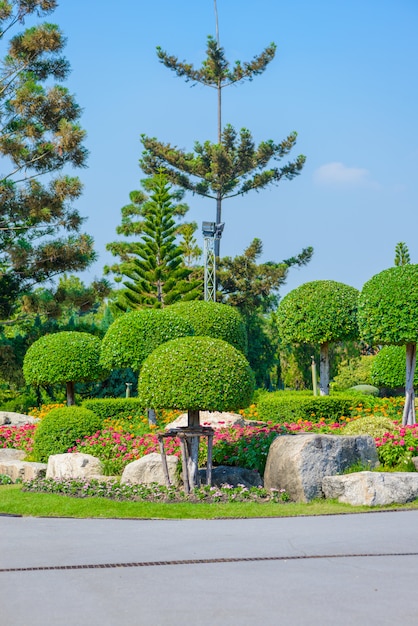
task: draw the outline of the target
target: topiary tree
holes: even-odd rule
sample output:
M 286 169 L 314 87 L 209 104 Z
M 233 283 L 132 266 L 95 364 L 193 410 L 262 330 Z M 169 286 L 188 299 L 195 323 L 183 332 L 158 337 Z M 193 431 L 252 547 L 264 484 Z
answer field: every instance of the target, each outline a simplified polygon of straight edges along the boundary
M 358 336 L 357 318 L 357 307 L 358 291 L 354 288 L 345 284 L 328 280 L 320 280 L 303 284 L 285 296 L 278 307 L 277 316 L 278 330 L 282 340 L 286 343 L 307 343 L 320 345 L 320 395 L 329 395 L 329 343 L 354 339 Z
M 138 396 L 144 405 L 156 408 L 166 408 L 188 410 L 188 427 L 199 426 L 199 410 L 218 411 L 237 410 L 249 405 L 254 389 L 254 375 L 244 355 L 225 341 L 208 337 L 186 337 L 170 341 L 160 346 L 147 358 L 142 367 L 138 383 Z M 196 446 L 190 450 L 191 459 L 190 482 L 196 485 L 197 479 L 198 441 Z
M 403 414 L 403 425 L 416 423 L 415 409 L 414 378 L 416 362 L 416 343 L 418 335 L 418 265 L 406 264 L 387 269 L 372 277 L 364 286 L 360 295 L 358 317 L 359 327 L 362 338 L 369 344 L 378 345 L 406 345 L 406 354 L 405 404 Z
M 115 320 L 108 329 L 102 341 L 100 362 L 105 367 L 110 369 L 131 367 L 135 372 L 139 373 L 143 362 L 158 346 L 169 340 L 194 334 L 194 329 L 191 323 L 170 309 L 143 309 L 145 310 L 128 312 Z
M 78 382 L 100 380 L 106 377 L 108 373 L 99 363 L 101 346 L 100 339 L 87 333 L 68 331 L 43 336 L 32 344 L 27 351 L 24 358 L 23 371 L 27 384 L 41 385 L 58 384 L 66 383 L 67 401 L 68 406 L 75 404 L 74 384 Z
M 246 355 L 247 349 L 247 335 L 244 322 L 239 312 L 229 305 L 208 301 L 188 301 L 186 302 L 180 302 L 172 305 L 171 310 L 193 325 L 195 336 L 206 336 L 226 341 Z
M 103 422 L 102 418 L 92 411 L 82 407 L 62 407 L 53 409 L 46 414 L 37 427 L 34 436 L 33 457 L 38 461 L 46 463 L 50 455 L 66 453 L 72 447 L 76 445 L 78 439 L 91 435 L 102 428 Z

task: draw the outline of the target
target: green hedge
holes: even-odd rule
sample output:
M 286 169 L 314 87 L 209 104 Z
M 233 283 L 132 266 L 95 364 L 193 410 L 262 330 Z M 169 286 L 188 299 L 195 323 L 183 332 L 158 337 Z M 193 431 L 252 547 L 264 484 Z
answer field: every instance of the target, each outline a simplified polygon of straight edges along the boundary
M 125 419 L 129 417 L 138 417 L 145 414 L 146 410 L 143 404 L 138 398 L 105 398 L 101 399 L 87 399 L 82 402 L 83 407 L 92 411 L 102 419 L 113 418 Z
M 300 419 L 312 421 L 318 421 L 321 417 L 328 421 L 338 421 L 343 416 L 350 416 L 352 407 L 357 403 L 356 396 L 350 394 L 331 396 L 312 396 L 301 395 L 297 393 L 274 392 L 267 394 L 263 394 L 259 399 L 257 406 L 259 419 L 263 421 L 270 421 L 274 423 L 294 422 Z

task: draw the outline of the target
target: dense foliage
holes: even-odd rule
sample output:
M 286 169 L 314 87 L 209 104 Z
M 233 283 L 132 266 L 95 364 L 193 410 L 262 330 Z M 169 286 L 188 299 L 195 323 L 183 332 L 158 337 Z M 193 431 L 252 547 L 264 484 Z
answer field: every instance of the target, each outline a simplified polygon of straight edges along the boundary
M 405 346 L 397 346 L 385 346 L 374 356 L 371 372 L 371 378 L 374 385 L 393 389 L 405 387 L 405 370 L 406 350 Z M 415 370 L 414 382 L 414 386 L 418 386 L 418 372 Z
M 101 344 L 100 339 L 90 334 L 70 331 L 45 335 L 32 344 L 25 355 L 24 364 L 24 376 L 28 384 L 44 385 L 54 383 L 62 383 L 80 381 L 96 380 L 106 376 L 107 372 L 99 363 Z
M 143 414 L 145 407 L 143 406 L 138 398 L 128 397 L 130 398 L 116 398 L 94 399 L 87 399 L 83 401 L 82 406 L 92 411 L 99 416 L 102 420 L 109 419 L 122 419 L 130 417 L 136 418 Z
M 91 435 L 102 427 L 103 423 L 102 418 L 92 411 L 82 407 L 63 407 L 53 409 L 43 418 L 35 430 L 33 450 L 32 454 L 34 459 L 41 462 L 47 462 L 49 455 L 66 453 L 72 447 L 76 445 L 77 441 L 87 435 Z
M 277 322 L 280 336 L 285 343 L 301 343 L 322 344 L 331 342 L 354 339 L 358 336 L 357 317 L 357 306 L 358 292 L 355 288 L 335 281 L 325 280 L 307 282 L 287 294 L 280 303 L 277 313 Z
M 351 410 L 356 400 L 352 395 L 318 396 L 308 395 L 304 395 L 297 392 L 293 393 L 289 392 L 273 392 L 275 393 L 262 394 L 257 403 L 259 419 L 276 423 L 281 423 L 297 421 L 298 419 L 314 421 L 322 418 L 328 421 L 337 421 L 351 415 Z
M 418 335 L 418 265 L 407 264 L 387 269 L 374 276 L 364 285 L 359 298 L 358 318 L 360 332 L 364 340 L 371 345 L 379 345 L 383 344 L 402 345 L 408 343 L 415 343 Z
M 247 350 L 247 338 L 245 325 L 239 312 L 232 307 L 220 303 L 207 301 L 194 301 L 192 302 L 181 302 L 174 305 L 171 310 L 189 322 L 193 327 L 195 336 L 205 336 L 224 340 L 245 354 Z
M 236 410 L 249 404 L 254 390 L 254 377 L 248 362 L 241 352 L 223 340 L 206 337 L 188 337 L 173 340 L 162 345 L 153 352 L 143 364 L 138 383 L 138 396 L 144 405 L 154 408 L 174 408 L 182 410 L 198 410 L 221 411 Z
M 108 368 L 121 368 L 130 367 L 138 373 L 144 360 L 161 344 L 172 339 L 192 335 L 194 331 L 193 325 L 177 313 L 174 308 L 169 310 L 151 309 L 129 312 L 116 319 L 109 328 L 102 341 L 101 354 L 101 364 Z

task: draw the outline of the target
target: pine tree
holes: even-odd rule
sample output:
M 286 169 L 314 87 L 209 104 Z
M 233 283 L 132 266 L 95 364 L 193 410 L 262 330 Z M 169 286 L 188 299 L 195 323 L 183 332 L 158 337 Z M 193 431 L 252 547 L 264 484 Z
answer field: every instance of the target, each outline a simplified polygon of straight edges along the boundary
M 107 249 L 120 258 L 120 263 L 105 268 L 105 273 L 114 272 L 117 281 L 123 281 L 124 288 L 116 292 L 115 306 L 122 310 L 135 309 L 145 307 L 161 308 L 183 299 L 197 299 L 202 291 L 201 281 L 190 280 L 191 270 L 186 267 L 183 261 L 183 251 L 181 245 L 177 242 L 178 226 L 175 221 L 175 215 L 183 215 L 188 208 L 183 204 L 176 204 L 175 200 L 179 198 L 179 192 L 173 192 L 164 174 L 158 174 L 144 182 L 144 186 L 150 193 L 149 197 L 142 191 L 131 192 L 131 204 L 122 209 L 122 224 L 116 231 L 127 236 L 140 235 L 140 239 L 133 241 L 108 243 Z
M 411 263 L 409 251 L 407 245 L 403 242 L 399 242 L 395 248 L 395 257 L 394 262 L 395 266 L 402 266 Z
M 94 259 L 92 238 L 79 232 L 83 220 L 70 204 L 81 194 L 81 184 L 78 178 L 62 174 L 64 166 L 83 167 L 88 153 L 82 144 L 85 134 L 78 122 L 81 111 L 73 96 L 60 83 L 67 77 L 70 68 L 68 62 L 62 55 L 64 40 L 62 33 L 55 24 L 41 23 L 17 34 L 9 40 L 7 53 L 0 62 L 0 153 L 2 165 L 0 175 L 0 317 L 9 317 L 20 294 L 32 286 L 64 271 L 84 270 Z M 57 6 L 56 0 L 12 0 L 0 2 L 0 41 L 14 26 L 24 23 L 26 17 L 33 15 L 40 17 L 50 14 Z
M 244 128 L 238 132 L 229 124 L 222 128 L 222 93 L 225 88 L 253 78 L 263 73 L 275 56 L 276 46 L 273 42 L 249 62 L 242 63 L 238 61 L 232 66 L 226 58 L 224 49 L 220 46 L 218 26 L 216 15 L 217 39 L 209 36 L 207 42 L 206 57 L 200 69 L 195 69 L 193 65 L 185 61 L 181 62 L 178 58 L 157 47 L 157 55 L 161 63 L 185 80 L 213 88 L 217 93 L 217 143 L 208 141 L 195 143 L 193 152 L 188 152 L 154 138 L 142 135 L 141 140 L 145 149 L 140 162 L 142 169 L 148 174 L 152 174 L 162 168 L 170 181 L 184 189 L 208 198 L 216 199 L 216 223 L 222 223 L 222 203 L 224 199 L 245 194 L 252 190 L 260 190 L 283 179 L 293 179 L 301 170 L 306 159 L 302 154 L 293 161 L 279 167 L 270 161 L 279 161 L 287 155 L 295 144 L 297 135 L 295 131 L 278 144 L 271 140 L 263 141 L 257 147 L 249 130 Z M 215 243 L 215 254 L 219 256 L 219 238 Z

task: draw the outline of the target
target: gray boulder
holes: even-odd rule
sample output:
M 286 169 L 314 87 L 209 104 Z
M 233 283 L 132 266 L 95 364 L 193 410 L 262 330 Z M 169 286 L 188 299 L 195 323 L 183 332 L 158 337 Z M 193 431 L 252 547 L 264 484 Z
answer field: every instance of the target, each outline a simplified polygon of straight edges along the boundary
M 240 485 L 248 488 L 253 487 L 263 487 L 263 481 L 258 471 L 240 467 L 220 466 L 212 467 L 212 485 L 219 486 L 226 484 L 236 487 Z M 202 484 L 206 484 L 206 469 L 201 469 L 199 472 L 200 479 Z
M 418 499 L 418 474 L 414 472 L 373 472 L 365 471 L 339 476 L 325 476 L 322 482 L 322 490 L 326 498 L 337 499 L 341 502 L 357 506 L 363 505 L 372 506 L 395 504 L 402 504 Z
M 416 457 L 412 457 L 412 462 L 417 472 L 418 470 L 418 456 L 414 456 Z
M 157 453 L 152 453 L 142 457 L 139 459 L 128 464 L 124 470 L 121 479 L 121 483 L 140 484 L 148 484 L 157 483 L 161 485 L 165 485 L 166 481 L 164 476 L 161 455 Z M 174 455 L 167 455 L 166 458 L 170 480 L 172 485 L 179 486 L 179 479 L 177 469 L 179 459 Z
M 62 479 L 83 479 L 94 478 L 101 479 L 103 472 L 102 464 L 100 460 L 92 455 L 80 453 L 65 453 L 63 454 L 51 455 L 48 460 L 46 475 L 47 478 Z
M 0 426 L 5 425 L 19 426 L 21 425 L 38 423 L 39 419 L 32 416 L 27 415 L 8 411 L 0 411 Z
M 374 439 L 370 436 L 348 436 L 313 434 L 307 433 L 303 434 L 278 436 L 272 443 L 269 450 L 264 477 L 264 485 L 266 489 L 285 489 L 293 501 L 307 502 L 313 499 L 323 497 L 322 484 L 323 477 L 339 474 L 359 462 L 372 469 L 379 464 Z
M 18 480 L 27 481 L 35 479 L 39 477 L 45 476 L 47 466 L 45 463 L 27 462 L 19 460 L 2 460 L 0 463 L 0 473 L 8 476 L 12 479 L 12 483 Z

